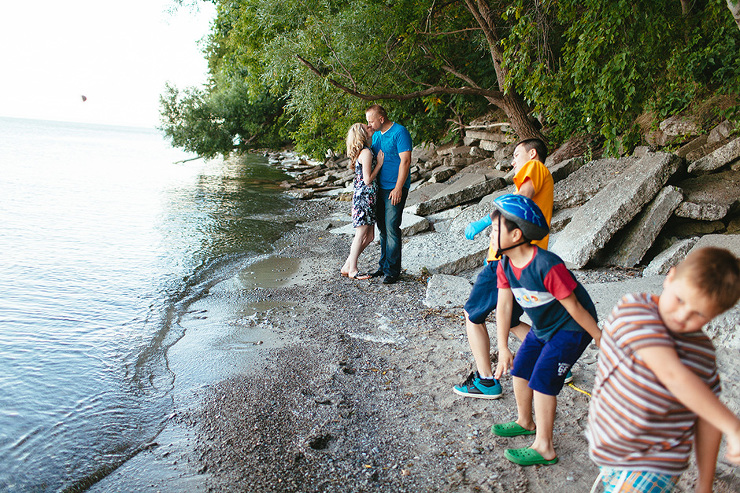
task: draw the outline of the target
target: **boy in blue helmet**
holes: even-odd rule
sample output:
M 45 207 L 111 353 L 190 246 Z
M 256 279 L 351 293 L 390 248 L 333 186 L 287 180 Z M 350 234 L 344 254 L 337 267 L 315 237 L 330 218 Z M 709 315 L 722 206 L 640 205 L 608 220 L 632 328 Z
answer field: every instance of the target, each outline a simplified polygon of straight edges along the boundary
M 493 204 L 491 239 L 502 259 L 497 268 L 498 285 L 497 332 L 499 355 L 495 378 L 500 378 L 504 373 L 511 372 L 518 416 L 515 421 L 494 425 L 491 432 L 499 436 L 536 435 L 531 447 L 505 450 L 505 458 L 520 465 L 553 464 L 558 460 L 553 445 L 553 429 L 556 407 L 556 397 L 562 388 L 568 371 L 593 339 L 598 347 L 601 334 L 594 305 L 588 294 L 558 256 L 530 243 L 547 235 L 549 231 L 547 221 L 537 205 L 526 196 L 510 194 L 497 198 Z M 532 321 L 531 329 L 524 339 L 514 359 L 508 347 L 512 309 L 515 299 Z M 536 425 L 533 418 L 533 403 Z

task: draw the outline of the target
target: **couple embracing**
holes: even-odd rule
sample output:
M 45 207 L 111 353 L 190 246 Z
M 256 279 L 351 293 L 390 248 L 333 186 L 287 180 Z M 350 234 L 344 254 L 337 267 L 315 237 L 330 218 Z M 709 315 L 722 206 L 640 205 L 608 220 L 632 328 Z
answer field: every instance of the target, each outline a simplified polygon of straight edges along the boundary
M 412 142 L 408 130 L 398 123 L 390 121 L 384 108 L 376 103 L 366 110 L 367 124 L 356 123 L 349 129 L 346 141 L 347 154 L 355 171 L 352 217 L 355 234 L 348 257 L 340 272 L 344 276 L 356 279 L 365 279 L 384 276 L 383 284 L 392 284 L 398 281 L 401 271 L 401 222 L 410 184 L 410 169 Z M 357 264 L 359 256 L 374 239 L 374 228 L 376 221 L 380 232 L 381 254 L 377 271 L 364 274 L 360 273 Z

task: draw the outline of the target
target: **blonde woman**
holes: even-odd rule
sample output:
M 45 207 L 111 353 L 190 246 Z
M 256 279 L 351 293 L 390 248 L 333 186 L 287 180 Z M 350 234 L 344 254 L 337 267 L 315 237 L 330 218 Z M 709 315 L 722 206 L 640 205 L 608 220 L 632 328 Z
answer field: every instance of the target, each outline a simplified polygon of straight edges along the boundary
M 376 219 L 375 210 L 377 195 L 377 187 L 375 179 L 383 164 L 383 153 L 379 153 L 376 159 L 370 147 L 373 130 L 368 125 L 361 123 L 355 123 L 349 129 L 346 140 L 347 154 L 350 160 L 350 166 L 354 166 L 355 170 L 352 217 L 355 234 L 351 247 L 349 255 L 340 271 L 341 275 L 354 279 L 367 279 L 372 277 L 368 274 L 360 274 L 357 265 L 359 256 L 374 239 L 374 231 Z

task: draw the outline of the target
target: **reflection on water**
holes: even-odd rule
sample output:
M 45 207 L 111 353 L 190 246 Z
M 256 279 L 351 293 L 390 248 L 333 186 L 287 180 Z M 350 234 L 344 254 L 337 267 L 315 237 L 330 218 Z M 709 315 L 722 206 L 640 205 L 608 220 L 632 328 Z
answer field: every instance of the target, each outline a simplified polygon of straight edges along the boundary
M 174 375 L 168 367 L 164 352 L 183 335 L 176 322 L 184 307 L 253 258 L 272 250 L 272 242 L 292 226 L 281 215 L 290 204 L 275 185 L 285 177 L 254 155 L 245 162 L 198 161 L 173 165 L 186 156 L 170 147 L 152 130 L 0 118 L 0 224 L 4 224 L 0 244 L 0 409 L 0 491 L 53 491 L 88 484 L 127 458 L 159 431 L 169 412 Z

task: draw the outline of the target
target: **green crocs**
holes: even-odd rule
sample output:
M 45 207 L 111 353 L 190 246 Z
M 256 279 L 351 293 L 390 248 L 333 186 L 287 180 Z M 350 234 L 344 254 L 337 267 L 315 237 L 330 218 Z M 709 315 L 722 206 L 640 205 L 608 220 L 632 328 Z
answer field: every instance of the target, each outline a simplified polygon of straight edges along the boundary
M 538 465 L 551 465 L 558 462 L 558 458 L 556 457 L 550 460 L 545 459 L 540 453 L 533 449 L 526 447 L 527 448 L 511 449 L 506 449 L 504 453 L 505 458 L 512 462 L 523 466 Z
M 513 437 L 523 435 L 531 435 L 536 434 L 536 430 L 528 430 L 519 425 L 516 421 L 510 421 L 512 422 L 498 424 L 494 424 L 491 429 L 491 432 L 495 435 L 503 437 Z

